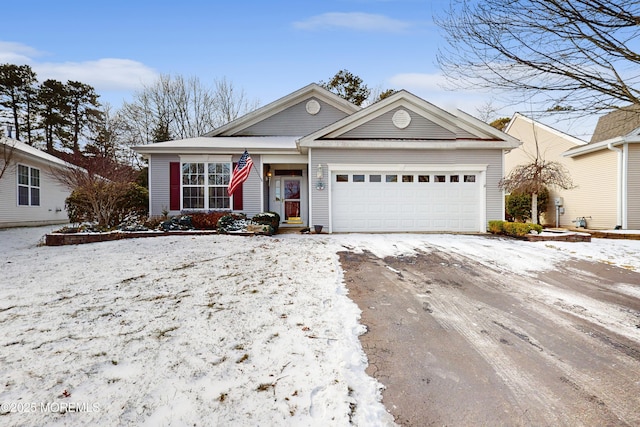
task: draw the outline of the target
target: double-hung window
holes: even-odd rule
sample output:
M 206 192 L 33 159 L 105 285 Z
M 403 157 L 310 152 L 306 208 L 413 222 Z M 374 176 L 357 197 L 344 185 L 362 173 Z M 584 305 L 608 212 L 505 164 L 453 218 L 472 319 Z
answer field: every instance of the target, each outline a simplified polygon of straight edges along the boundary
M 231 172 L 231 163 L 221 162 L 191 162 L 187 163 L 182 163 L 182 209 L 202 209 L 206 210 L 221 209 L 230 209 L 230 198 L 227 194 L 227 188 L 230 180 Z
M 40 206 L 40 170 L 38 169 L 23 165 L 18 165 L 18 206 Z

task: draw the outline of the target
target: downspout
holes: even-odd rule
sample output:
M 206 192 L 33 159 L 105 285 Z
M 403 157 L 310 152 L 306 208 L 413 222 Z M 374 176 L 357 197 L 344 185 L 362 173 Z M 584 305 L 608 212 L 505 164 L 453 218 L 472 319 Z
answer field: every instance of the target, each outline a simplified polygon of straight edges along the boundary
M 626 165 L 624 161 L 624 153 L 622 149 L 613 146 L 613 143 L 608 143 L 607 148 L 610 150 L 618 153 L 617 158 L 617 169 L 618 173 L 617 180 L 617 225 L 621 225 L 622 229 L 627 229 L 626 203 L 625 190 Z

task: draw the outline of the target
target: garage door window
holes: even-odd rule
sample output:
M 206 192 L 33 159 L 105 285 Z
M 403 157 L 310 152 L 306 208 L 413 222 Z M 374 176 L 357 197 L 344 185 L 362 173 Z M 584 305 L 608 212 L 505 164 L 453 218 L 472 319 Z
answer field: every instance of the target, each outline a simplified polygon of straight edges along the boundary
M 475 183 L 476 181 L 476 176 L 474 175 L 464 175 L 464 182 L 467 183 Z
M 438 183 L 442 182 L 446 182 L 446 176 L 444 175 L 434 175 L 434 182 L 438 182 Z
M 414 176 L 412 175 L 403 175 L 402 178 L 402 182 L 413 182 L 414 180 Z
M 365 182 L 365 175 L 361 174 L 356 174 L 358 175 L 353 175 L 353 182 Z
M 347 174 L 339 174 L 337 175 L 336 176 L 336 182 L 347 182 L 349 181 L 348 176 Z
M 449 183 L 450 182 L 455 182 L 455 183 L 459 182 L 459 175 L 450 175 Z
M 369 182 L 381 182 L 381 175 L 369 175 Z
M 431 182 L 430 181 L 430 176 L 428 175 L 419 175 L 418 178 L 418 182 L 425 183 Z
M 385 181 L 388 183 L 397 182 L 397 175 L 386 175 L 386 177 Z

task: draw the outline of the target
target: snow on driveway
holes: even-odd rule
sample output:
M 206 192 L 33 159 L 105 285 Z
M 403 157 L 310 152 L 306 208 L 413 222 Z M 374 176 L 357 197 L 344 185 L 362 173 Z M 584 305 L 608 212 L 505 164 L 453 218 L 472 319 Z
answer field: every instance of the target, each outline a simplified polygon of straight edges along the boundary
M 479 236 L 439 235 L 339 235 L 305 236 L 289 234 L 272 237 L 206 236 L 172 236 L 59 247 L 37 246 L 40 237 L 52 228 L 0 229 L 0 375 L 4 381 L 0 393 L 0 424 L 5 425 L 276 425 L 392 425 L 392 419 L 380 402 L 380 384 L 364 372 L 368 362 L 357 337 L 365 330 L 358 322 L 360 310 L 347 296 L 337 254 L 340 250 L 370 251 L 379 256 L 409 255 L 434 248 L 470 254 L 487 264 L 517 271 L 548 269 L 572 256 L 640 270 L 640 241 L 595 240 L 591 243 L 533 243 Z

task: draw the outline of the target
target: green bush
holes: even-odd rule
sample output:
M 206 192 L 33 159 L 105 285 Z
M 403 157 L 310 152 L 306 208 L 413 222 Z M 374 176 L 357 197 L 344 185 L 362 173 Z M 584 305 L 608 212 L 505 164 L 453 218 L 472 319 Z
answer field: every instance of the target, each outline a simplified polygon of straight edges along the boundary
M 531 193 L 514 192 L 507 196 L 506 203 L 506 211 L 509 217 L 513 218 L 515 221 L 524 222 L 531 220 L 531 208 L 532 206 Z M 537 222 L 539 222 L 540 214 L 546 212 L 549 199 L 549 193 L 547 189 L 543 189 L 537 196 L 537 205 L 538 215 Z
M 280 222 L 280 215 L 275 212 L 263 212 L 256 215 L 252 218 L 252 223 L 263 225 L 268 225 L 272 227 L 273 233 L 277 232 L 279 228 Z
M 498 220 L 493 220 L 488 222 L 488 229 L 490 233 L 495 234 L 501 234 L 504 232 L 503 225 L 506 221 Z
M 489 221 L 489 231 L 494 234 L 502 234 L 511 236 L 516 237 L 522 237 L 528 234 L 533 230 L 539 233 L 544 229 L 540 225 L 531 223 L 524 223 L 501 221 L 496 220 L 494 221 Z
M 229 232 L 238 231 L 242 230 L 246 228 L 249 222 L 244 214 L 232 213 L 227 213 L 218 220 L 217 226 L 218 232 L 224 234 Z

